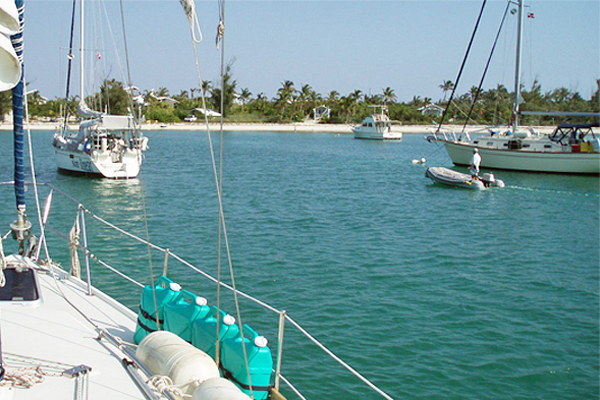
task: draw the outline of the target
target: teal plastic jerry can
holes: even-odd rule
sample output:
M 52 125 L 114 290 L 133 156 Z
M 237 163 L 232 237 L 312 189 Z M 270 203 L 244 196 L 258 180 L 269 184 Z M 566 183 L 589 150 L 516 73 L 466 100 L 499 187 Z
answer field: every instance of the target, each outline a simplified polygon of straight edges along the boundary
M 196 318 L 192 323 L 192 344 L 196 347 L 205 352 L 215 359 L 216 349 L 217 319 L 217 315 L 219 315 L 219 334 L 221 346 L 224 340 L 232 337 L 239 336 L 239 329 L 235 323 L 235 318 L 227 314 L 223 310 L 219 310 L 216 306 L 212 306 L 210 313 L 203 318 Z
M 210 309 L 205 298 L 196 295 L 186 290 L 181 290 L 175 299 L 164 306 L 164 330 L 174 333 L 191 344 L 192 338 L 192 322 L 198 318 L 204 318 L 210 313 Z
M 164 306 L 175 299 L 181 289 L 180 285 L 161 275 L 155 282 L 154 291 L 152 286 L 148 285 L 143 289 L 138 316 L 136 331 L 134 335 L 134 340 L 138 345 L 144 337 L 153 332 L 159 329 L 156 319 L 158 318 L 161 330 L 164 322 Z M 155 302 L 155 295 L 156 297 L 156 305 Z
M 252 393 L 255 399 L 267 399 L 271 385 L 271 378 L 273 370 L 273 360 L 270 348 L 267 346 L 268 342 L 266 338 L 257 334 L 253 329 L 244 324 L 243 329 L 244 337 L 238 336 L 234 338 L 226 339 L 223 343 L 221 354 L 221 370 L 223 377 L 229 379 L 237 385 L 245 394 L 250 395 L 250 382 L 252 385 Z M 244 354 L 243 343 L 245 344 L 248 363 L 247 369 Z

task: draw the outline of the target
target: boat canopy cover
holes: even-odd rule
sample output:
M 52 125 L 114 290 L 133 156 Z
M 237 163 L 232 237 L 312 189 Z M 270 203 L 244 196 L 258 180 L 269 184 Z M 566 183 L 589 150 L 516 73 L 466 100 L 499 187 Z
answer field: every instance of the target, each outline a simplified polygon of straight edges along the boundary
M 132 116 L 101 115 L 102 127 L 108 130 L 128 130 L 135 129 L 136 124 Z

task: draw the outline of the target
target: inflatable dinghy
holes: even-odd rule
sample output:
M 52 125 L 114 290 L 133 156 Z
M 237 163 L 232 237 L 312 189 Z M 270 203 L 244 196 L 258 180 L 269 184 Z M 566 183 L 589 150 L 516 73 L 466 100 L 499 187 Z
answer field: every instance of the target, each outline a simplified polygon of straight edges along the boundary
M 494 174 L 490 173 L 486 173 L 481 177 L 473 176 L 442 167 L 430 167 L 425 171 L 425 176 L 431 179 L 434 183 L 438 183 L 446 185 L 469 189 L 480 190 L 490 187 L 499 187 L 501 188 L 505 186 L 503 181 L 495 179 Z

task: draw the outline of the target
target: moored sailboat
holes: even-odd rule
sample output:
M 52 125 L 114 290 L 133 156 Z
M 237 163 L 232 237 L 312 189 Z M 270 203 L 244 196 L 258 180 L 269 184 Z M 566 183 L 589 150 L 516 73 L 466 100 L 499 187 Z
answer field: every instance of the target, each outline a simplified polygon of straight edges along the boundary
M 133 114 L 133 106 L 130 107 L 130 115 L 112 115 L 90 109 L 85 100 L 84 88 L 85 66 L 84 59 L 85 39 L 84 24 L 85 8 L 85 0 L 81 0 L 80 5 L 80 44 L 81 48 L 80 63 L 80 96 L 77 111 L 81 121 L 77 130 L 71 130 L 68 125 L 69 117 L 67 108 L 63 124 L 55 134 L 53 144 L 57 166 L 61 170 L 102 176 L 107 178 L 124 179 L 137 177 L 140 171 L 143 159 L 143 153 L 148 147 L 148 138 L 142 135 L 139 118 Z M 72 50 L 73 46 L 71 37 L 69 64 L 73 58 Z M 70 74 L 67 80 L 67 98 L 68 98 Z
M 443 118 L 435 134 L 426 138 L 431 142 L 442 143 L 453 163 L 462 166 L 469 165 L 473 148 L 478 148 L 482 158 L 481 167 L 516 171 L 600 175 L 600 136 L 598 130 L 600 123 L 559 125 L 552 134 L 543 134 L 531 128 L 518 125 L 522 115 L 544 115 L 600 118 L 600 113 L 534 112 L 521 111 L 520 106 L 523 101 L 521 95 L 521 62 L 524 10 L 524 0 L 518 0 L 518 36 L 517 41 L 514 96 L 511 124 L 506 127 L 489 127 L 487 133 L 471 135 L 467 133 L 449 133 L 441 130 Z

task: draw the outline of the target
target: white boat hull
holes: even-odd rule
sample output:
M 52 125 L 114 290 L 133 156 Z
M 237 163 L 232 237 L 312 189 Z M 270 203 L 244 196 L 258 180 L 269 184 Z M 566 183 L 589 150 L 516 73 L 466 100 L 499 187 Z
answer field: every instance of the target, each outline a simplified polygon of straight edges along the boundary
M 470 165 L 474 147 L 478 148 L 482 158 L 481 167 L 485 168 L 520 171 L 575 174 L 600 174 L 600 153 L 596 152 L 585 153 L 564 151 L 560 152 L 545 152 L 541 151 L 494 149 L 467 143 L 462 143 L 451 141 L 443 141 L 449 156 L 455 165 L 465 166 Z
M 377 132 L 371 132 L 363 131 L 355 129 L 354 132 L 354 136 L 356 139 L 379 140 L 395 140 L 399 141 L 403 139 L 403 134 L 399 132 L 387 132 L 383 133 Z
M 101 117 L 82 122 L 78 130 L 57 132 L 54 137 L 53 146 L 55 150 L 55 157 L 58 168 L 62 170 L 81 173 L 100 175 L 107 178 L 120 179 L 136 178 L 140 171 L 143 158 L 143 153 L 148 147 L 148 138 L 141 135 L 131 116 L 118 116 L 102 115 Z
M 127 179 L 137 177 L 140 171 L 142 160 L 142 151 L 135 149 L 126 149 L 118 160 L 114 160 L 110 151 L 106 151 L 94 150 L 88 154 L 84 152 L 63 150 L 55 148 L 55 157 L 57 165 L 59 169 L 68 171 L 101 175 L 107 178 L 120 179 Z

